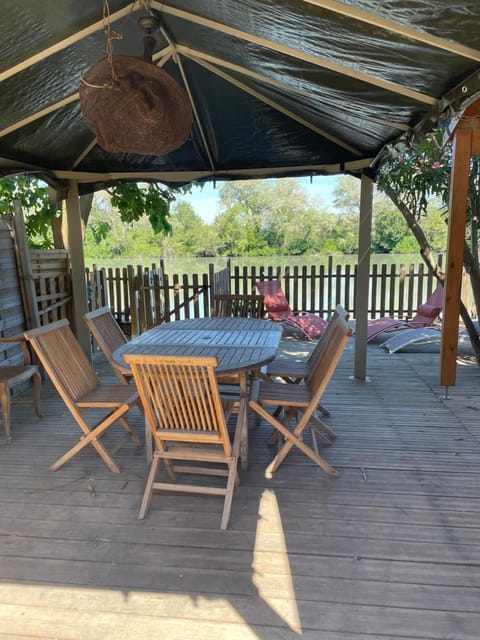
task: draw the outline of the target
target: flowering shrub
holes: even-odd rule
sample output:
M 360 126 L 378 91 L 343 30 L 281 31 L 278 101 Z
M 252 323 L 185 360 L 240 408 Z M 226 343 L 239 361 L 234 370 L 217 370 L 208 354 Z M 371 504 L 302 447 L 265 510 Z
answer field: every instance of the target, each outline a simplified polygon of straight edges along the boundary
M 445 206 L 448 199 L 448 187 L 451 165 L 451 145 L 443 149 L 440 142 L 442 133 L 438 130 L 425 138 L 416 149 L 411 148 L 392 158 L 381 170 L 378 180 L 378 188 L 383 191 L 390 189 L 394 191 L 399 199 L 418 217 L 426 213 L 429 200 L 431 196 L 439 198 Z

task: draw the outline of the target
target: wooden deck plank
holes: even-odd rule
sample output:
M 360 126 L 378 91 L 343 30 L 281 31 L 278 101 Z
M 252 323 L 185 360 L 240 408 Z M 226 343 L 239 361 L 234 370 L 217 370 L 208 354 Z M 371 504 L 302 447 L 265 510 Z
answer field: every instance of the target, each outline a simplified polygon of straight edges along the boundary
M 332 415 L 324 421 L 334 428 L 339 438 L 321 454 L 342 472 L 340 478 L 329 478 L 298 451 L 292 451 L 270 481 L 265 478 L 264 469 L 273 455 L 268 428 L 250 426 L 251 463 L 234 498 L 229 531 L 218 529 L 222 502 L 214 497 L 156 495 L 146 521 L 136 520 L 146 474 L 144 452 L 126 443 L 120 429 L 109 431 L 102 440 L 123 468 L 119 475 L 110 474 L 91 446 L 54 474 L 47 467 L 82 435 L 47 382 L 42 392 L 42 420 L 38 420 L 27 405 L 13 405 L 13 444 L 0 440 L 0 637 L 114 639 L 150 636 L 173 640 L 294 638 L 340 640 L 439 640 L 445 637 L 478 640 L 480 625 L 480 481 L 479 368 L 468 361 L 459 368 L 457 388 L 449 390 L 449 398 L 438 384 L 438 354 L 387 354 L 374 345 L 368 346 L 370 383 L 351 380 L 353 345 L 349 344 L 324 399 Z M 137 411 L 130 419 L 139 437 L 143 434 L 143 418 Z M 107 381 L 114 379 L 101 359 L 96 366 Z M 289 348 L 308 350 L 312 346 L 295 340 Z

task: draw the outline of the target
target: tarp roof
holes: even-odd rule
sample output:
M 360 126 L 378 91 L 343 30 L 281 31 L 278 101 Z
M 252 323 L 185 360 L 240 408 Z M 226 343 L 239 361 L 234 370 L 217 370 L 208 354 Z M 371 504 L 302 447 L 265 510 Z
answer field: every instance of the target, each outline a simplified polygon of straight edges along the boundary
M 189 139 L 177 150 L 161 156 L 107 153 L 99 147 L 84 120 L 79 104 L 80 75 L 106 54 L 102 0 L 2 0 L 0 7 L 0 176 L 30 167 L 50 181 L 78 178 L 83 192 L 120 178 L 152 178 L 171 184 L 200 180 L 358 172 L 363 168 L 374 166 L 394 142 L 430 129 L 442 114 L 449 117 L 477 96 L 480 86 L 480 1 L 439 0 L 201 0 L 139 1 L 109 0 L 112 28 L 123 37 L 113 42 L 114 54 L 143 57 L 143 34 L 137 20 L 149 10 L 161 19 L 154 59 L 189 91 L 194 112 L 194 126 Z

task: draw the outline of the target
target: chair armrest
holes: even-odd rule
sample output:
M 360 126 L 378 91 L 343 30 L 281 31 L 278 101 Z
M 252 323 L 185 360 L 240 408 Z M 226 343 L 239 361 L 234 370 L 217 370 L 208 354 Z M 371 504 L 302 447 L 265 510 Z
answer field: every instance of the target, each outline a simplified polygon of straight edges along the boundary
M 24 336 L 14 336 L 10 337 L 0 337 L 0 342 L 7 343 L 16 343 L 20 344 L 22 350 L 24 361 L 24 365 L 26 366 L 31 364 L 31 358 L 26 339 Z

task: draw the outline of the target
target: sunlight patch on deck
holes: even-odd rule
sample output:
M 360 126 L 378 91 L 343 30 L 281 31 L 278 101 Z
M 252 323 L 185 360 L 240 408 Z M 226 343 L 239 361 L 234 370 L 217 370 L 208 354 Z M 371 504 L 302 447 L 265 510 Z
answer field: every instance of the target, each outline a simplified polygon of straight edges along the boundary
M 259 595 L 294 632 L 302 634 L 301 624 L 286 544 L 279 507 L 275 493 L 270 490 L 264 490 L 260 499 L 252 566 L 253 572 L 252 581 L 258 591 Z M 277 555 L 276 564 L 277 580 L 283 583 L 284 592 L 288 594 L 288 598 L 280 600 L 271 597 L 271 576 L 258 569 L 261 565 L 266 547 L 271 549 L 272 531 L 278 533 L 275 537 L 276 544 L 273 550 Z

